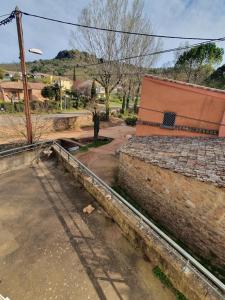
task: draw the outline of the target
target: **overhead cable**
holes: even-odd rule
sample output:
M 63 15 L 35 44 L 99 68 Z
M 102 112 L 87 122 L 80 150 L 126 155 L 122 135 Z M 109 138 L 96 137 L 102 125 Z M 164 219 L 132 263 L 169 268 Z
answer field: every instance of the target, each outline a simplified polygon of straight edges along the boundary
M 142 36 L 150 37 L 163 38 L 171 39 L 190 40 L 194 40 L 211 41 L 215 41 L 219 38 L 213 38 L 193 37 L 176 36 L 166 35 L 162 35 L 152 34 L 140 32 L 135 32 L 120 30 L 108 28 L 104 28 L 100 27 L 87 25 L 83 24 L 74 23 L 57 19 L 42 16 L 21 11 L 22 14 L 33 17 L 63 24 L 90 29 L 99 30 L 101 31 L 112 32 L 123 34 L 135 35 Z
M 0 21 L 0 26 L 3 25 L 5 25 L 11 22 L 15 17 L 15 11 L 13 11 L 9 16 L 8 18 L 7 16 L 7 18 Z
M 199 46 L 201 45 L 210 43 L 212 41 L 206 41 L 204 42 L 198 43 L 190 45 L 177 47 L 175 48 L 168 49 L 162 50 L 157 51 L 139 55 L 127 57 L 117 59 L 113 60 L 103 61 L 86 65 L 79 65 L 76 67 L 81 67 L 85 68 L 87 67 L 100 65 L 108 63 L 113 63 L 122 61 L 135 59 L 138 58 L 145 57 L 149 56 L 162 54 L 177 51 L 189 49 L 193 47 Z M 225 39 L 225 37 L 221 37 L 216 40 L 218 42 L 224 41 Z

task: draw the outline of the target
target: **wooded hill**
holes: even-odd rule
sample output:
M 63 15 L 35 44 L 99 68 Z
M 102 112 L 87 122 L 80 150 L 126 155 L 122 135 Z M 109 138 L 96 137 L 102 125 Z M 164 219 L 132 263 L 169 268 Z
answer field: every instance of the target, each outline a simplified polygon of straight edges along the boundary
M 58 53 L 55 58 L 47 60 L 36 60 L 32 62 L 26 62 L 27 68 L 29 73 L 42 73 L 55 75 L 71 77 L 72 78 L 74 70 L 74 66 L 80 65 L 84 65 L 90 63 L 92 57 L 93 61 L 93 56 L 89 53 L 77 50 L 63 50 Z M 13 71 L 20 72 L 20 65 L 17 63 L 12 63 L 10 64 L 0 64 L 0 68 L 9 71 Z M 82 68 L 76 68 L 76 74 L 79 79 L 84 79 L 90 77 L 86 74 L 87 72 Z M 98 61 L 98 59 L 95 60 Z

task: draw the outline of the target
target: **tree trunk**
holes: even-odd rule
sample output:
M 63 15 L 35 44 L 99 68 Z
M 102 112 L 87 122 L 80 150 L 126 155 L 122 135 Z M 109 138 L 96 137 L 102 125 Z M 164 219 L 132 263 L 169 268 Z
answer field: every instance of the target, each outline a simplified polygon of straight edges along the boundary
M 109 96 L 110 98 L 110 94 L 107 87 L 105 87 L 105 98 L 106 96 L 105 101 L 106 116 L 106 120 L 109 120 L 109 116 L 110 108 L 109 106 L 110 102 Z
M 140 84 L 139 82 L 136 92 L 136 94 L 134 102 L 134 106 L 133 107 L 134 113 L 137 113 L 137 107 L 138 101 L 140 90 Z
M 126 101 L 126 93 L 124 93 L 122 101 L 122 105 L 121 112 L 123 115 L 125 111 Z
M 130 98 L 129 93 L 126 99 L 126 112 L 129 108 L 129 104 Z
M 126 112 L 129 108 L 129 104 L 131 91 L 131 82 L 129 82 L 128 94 L 126 100 Z

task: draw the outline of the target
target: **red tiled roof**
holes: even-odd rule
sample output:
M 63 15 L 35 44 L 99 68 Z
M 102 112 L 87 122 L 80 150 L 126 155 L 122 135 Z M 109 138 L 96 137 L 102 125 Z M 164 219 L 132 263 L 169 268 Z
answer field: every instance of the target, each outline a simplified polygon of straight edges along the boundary
M 5 89 L 16 89 L 23 90 L 23 85 L 22 81 L 5 81 L 7 82 L 2 81 L 1 83 L 0 81 L 0 88 Z M 29 82 L 28 85 L 28 89 L 42 90 L 44 86 L 46 86 L 45 84 L 41 83 L 35 83 Z

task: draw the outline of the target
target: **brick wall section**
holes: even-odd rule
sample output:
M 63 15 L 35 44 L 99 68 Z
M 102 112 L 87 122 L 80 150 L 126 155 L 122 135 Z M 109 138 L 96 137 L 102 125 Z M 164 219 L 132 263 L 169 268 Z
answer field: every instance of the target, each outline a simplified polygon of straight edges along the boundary
M 189 141 L 183 138 L 180 144 L 181 139 L 176 140 L 173 138 L 167 139 L 154 137 L 143 140 L 135 138 L 129 142 L 122 148 L 120 153 L 119 176 L 119 183 L 132 197 L 140 206 L 144 208 L 153 219 L 162 225 L 178 239 L 182 241 L 197 254 L 211 261 L 211 263 L 224 268 L 225 258 L 225 200 L 224 175 L 224 161 L 223 150 L 224 140 L 219 146 L 218 139 L 213 140 L 217 146 L 214 150 L 218 148 L 218 156 L 212 151 L 213 145 L 207 143 L 207 140 L 193 139 Z M 178 148 L 183 150 L 182 155 L 174 150 Z M 205 155 L 208 146 L 210 155 Z M 200 163 L 198 168 L 196 164 L 197 160 Z M 221 159 L 216 159 L 215 156 L 218 158 L 221 154 Z M 203 150 L 203 145 L 205 145 L 205 153 Z M 196 150 L 198 155 L 193 155 Z
M 92 195 L 112 218 L 120 227 L 124 235 L 136 246 L 140 247 L 151 262 L 153 266 L 160 266 L 174 284 L 174 286 L 186 295 L 189 300 L 214 300 L 223 299 L 222 293 L 219 297 L 218 292 L 207 284 L 207 280 L 195 270 L 191 269 L 184 271 L 186 263 L 177 251 L 174 250 L 166 243 L 148 226 L 139 220 L 126 206 L 112 198 L 111 195 L 98 185 L 92 181 L 91 177 L 88 176 L 71 161 L 67 162 L 67 157 L 58 151 L 57 147 L 53 146 L 54 153 L 56 154 L 58 160 L 71 175 L 75 180 L 79 180 L 87 191 Z

